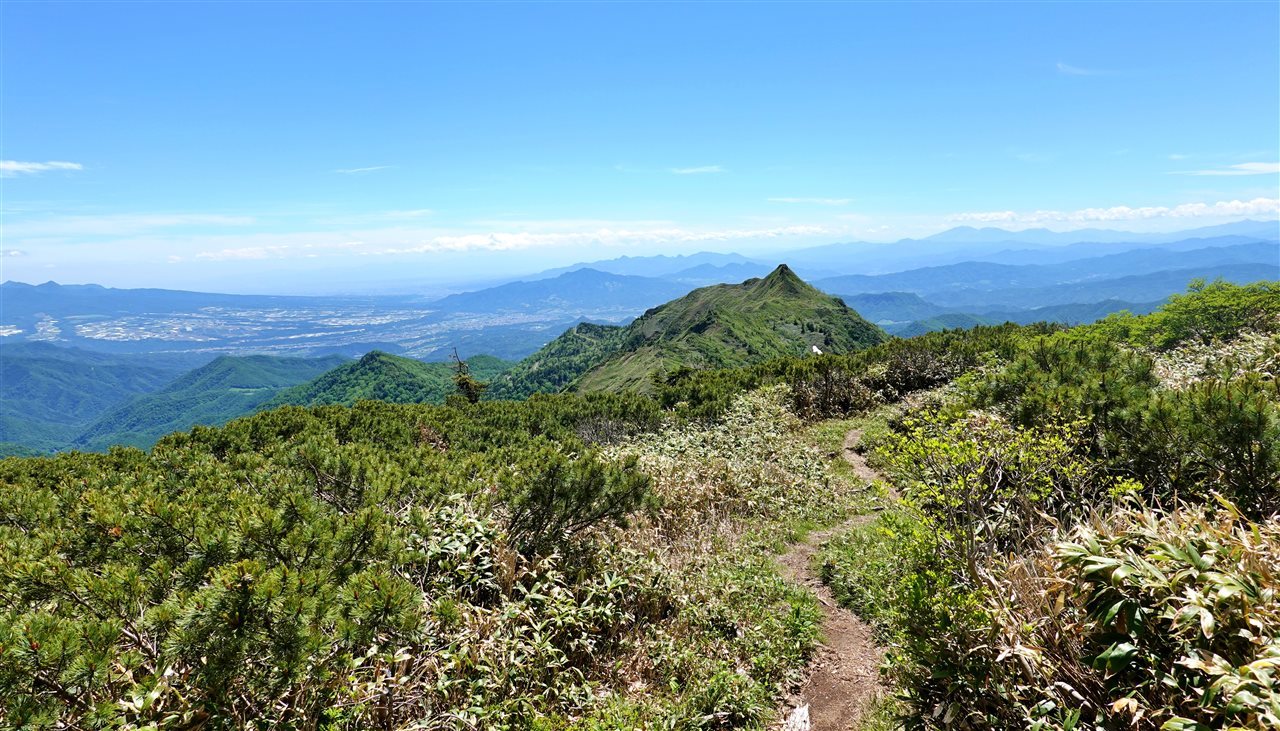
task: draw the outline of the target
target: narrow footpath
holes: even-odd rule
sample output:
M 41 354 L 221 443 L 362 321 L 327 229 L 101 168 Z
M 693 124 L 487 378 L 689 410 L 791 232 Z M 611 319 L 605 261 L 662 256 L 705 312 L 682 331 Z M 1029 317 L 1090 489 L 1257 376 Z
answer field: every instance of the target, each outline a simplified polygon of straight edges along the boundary
M 825 541 L 834 535 L 869 520 L 870 516 L 858 516 L 843 524 L 829 529 L 810 533 L 805 541 L 795 544 L 779 560 L 785 576 L 794 582 L 809 587 L 818 597 L 823 614 L 821 629 L 823 640 L 810 666 L 811 674 L 799 694 L 790 699 L 780 727 L 786 731 L 847 731 L 856 727 L 874 700 L 883 691 L 877 673 L 884 651 L 874 641 L 871 628 L 850 611 L 839 606 L 813 565 L 813 556 Z M 862 437 L 862 430 L 852 430 L 847 434 L 842 453 L 859 478 L 870 482 L 881 478 L 855 449 Z

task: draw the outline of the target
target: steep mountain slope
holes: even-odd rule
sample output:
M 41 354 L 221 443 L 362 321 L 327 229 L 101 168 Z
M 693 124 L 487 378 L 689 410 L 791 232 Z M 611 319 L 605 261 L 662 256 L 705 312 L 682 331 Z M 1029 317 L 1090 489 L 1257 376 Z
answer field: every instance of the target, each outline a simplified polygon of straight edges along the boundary
M 41 343 L 6 343 L 0 353 L 0 454 L 46 452 L 67 447 L 86 426 L 109 409 L 135 396 L 155 391 L 186 371 L 199 365 L 208 358 L 188 355 L 163 355 L 145 356 L 108 354 Z
M 454 389 L 452 364 L 442 362 L 429 363 L 372 350 L 357 361 L 339 366 L 310 381 L 283 392 L 263 405 L 266 409 L 288 404 L 307 406 L 338 404 L 350 405 L 362 400 L 377 400 L 398 403 L 441 403 Z M 467 360 L 472 376 L 482 381 L 488 381 L 510 367 L 510 363 L 488 356 L 476 356 Z
M 625 341 L 626 327 L 580 323 L 568 330 L 534 354 L 518 363 L 505 373 L 495 379 L 486 395 L 489 399 L 519 399 L 535 393 L 555 393 L 564 390 L 573 380 L 617 351 Z
M 76 439 L 78 446 L 92 450 L 100 450 L 116 444 L 147 447 L 166 434 L 199 425 L 220 425 L 234 418 L 251 413 L 281 390 L 306 381 L 345 362 L 345 358 L 336 355 L 320 358 L 294 358 L 258 355 L 254 356 L 223 356 L 183 376 L 157 392 L 134 398 L 100 417 Z
M 587 391 L 649 390 L 652 376 L 682 367 L 699 368 L 733 367 L 789 355 L 805 355 L 815 347 L 825 352 L 843 353 L 858 350 L 885 340 L 886 334 L 835 298 L 823 294 L 800 279 L 787 265 L 781 265 L 766 277 L 734 285 L 719 285 L 698 289 L 681 298 L 651 310 L 623 329 L 570 332 L 522 363 L 521 374 L 553 373 L 547 387 L 567 384 L 570 390 Z M 533 379 L 527 377 L 518 384 L 513 383 L 508 395 L 526 395 Z

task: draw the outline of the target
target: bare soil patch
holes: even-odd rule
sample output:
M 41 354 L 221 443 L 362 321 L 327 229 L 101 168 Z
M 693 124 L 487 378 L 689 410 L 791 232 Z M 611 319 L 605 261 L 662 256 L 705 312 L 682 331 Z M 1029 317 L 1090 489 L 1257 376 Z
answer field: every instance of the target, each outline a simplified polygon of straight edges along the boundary
M 812 590 L 818 598 L 823 612 L 822 632 L 823 640 L 810 667 L 810 675 L 798 694 L 790 697 L 780 726 L 787 731 L 845 731 L 856 728 L 871 704 L 882 691 L 878 670 L 884 651 L 875 643 L 871 628 L 850 611 L 839 606 L 813 566 L 813 557 L 821 545 L 834 534 L 869 520 L 868 516 L 858 516 L 842 525 L 809 534 L 805 541 L 795 544 L 779 561 L 787 578 Z M 860 479 L 870 482 L 881 478 L 854 449 L 862 437 L 861 430 L 851 430 L 846 438 L 842 453 Z

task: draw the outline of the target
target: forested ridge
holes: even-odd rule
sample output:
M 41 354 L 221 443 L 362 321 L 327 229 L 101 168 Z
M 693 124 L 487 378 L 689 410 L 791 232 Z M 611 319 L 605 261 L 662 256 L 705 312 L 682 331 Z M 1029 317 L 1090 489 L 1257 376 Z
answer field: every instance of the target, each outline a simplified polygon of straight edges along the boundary
M 760 728 L 776 722 L 784 695 L 798 687 L 819 640 L 817 599 L 779 573 L 775 553 L 809 529 L 866 514 L 826 543 L 817 560 L 836 597 L 872 624 L 887 652 L 884 696 L 863 726 L 940 729 L 1267 728 L 1280 724 L 1280 598 L 1280 385 L 1280 284 L 1197 284 L 1149 316 L 1115 315 L 1088 327 L 988 325 L 888 341 L 849 353 L 783 357 L 730 369 L 678 366 L 649 374 L 648 392 L 540 395 L 521 401 L 289 406 L 163 438 L 150 449 L 0 460 L 0 695 L 4 726 L 27 728 L 429 728 L 630 729 Z M 847 428 L 863 429 L 867 456 L 891 484 L 869 486 L 847 471 L 837 454 Z
M 219 425 L 254 411 L 272 398 L 279 390 L 291 387 L 341 365 L 347 360 L 339 355 L 317 358 L 295 358 L 259 355 L 234 357 L 223 356 L 177 379 L 155 392 L 137 397 L 107 412 L 91 423 L 75 441 L 77 447 L 101 451 L 115 445 L 147 447 L 166 434 L 196 425 Z

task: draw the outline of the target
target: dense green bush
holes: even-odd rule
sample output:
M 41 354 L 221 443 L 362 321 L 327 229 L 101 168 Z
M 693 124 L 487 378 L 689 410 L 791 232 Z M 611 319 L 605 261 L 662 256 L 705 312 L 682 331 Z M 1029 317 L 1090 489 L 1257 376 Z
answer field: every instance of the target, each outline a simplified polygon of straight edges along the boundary
M 792 522 L 829 519 L 841 509 L 839 484 L 825 471 L 826 457 L 804 444 L 800 422 L 784 410 L 785 390 L 745 397 L 712 429 L 668 428 L 654 400 L 636 396 L 545 396 L 514 403 L 291 407 L 163 439 L 150 454 L 131 449 L 0 462 L 0 727 L 241 728 L 737 728 L 767 720 L 782 689 L 795 681 L 817 639 L 818 607 L 812 594 L 779 578 L 769 550 Z
M 1110 726 L 1122 724 L 1175 731 L 1183 729 L 1280 727 L 1280 683 L 1274 673 L 1280 662 L 1280 520 L 1251 522 L 1224 500 L 1223 507 L 1184 508 L 1163 516 L 1132 507 L 1075 528 L 1068 540 L 1053 545 L 1046 605 L 1064 607 L 1061 631 L 1076 638 L 1081 653 L 1076 658 L 1047 658 L 1039 666 L 1047 697 L 1032 707 L 1033 714 L 1064 718 L 1063 706 L 1078 708 L 1080 718 Z M 1091 683 L 1068 687 L 1056 666 L 1063 662 L 1088 663 Z
M 984 565 L 987 581 L 975 588 L 953 578 L 957 568 L 935 549 L 932 532 L 909 517 L 889 514 L 827 546 L 823 553 L 824 576 L 842 600 L 871 620 L 891 647 L 889 673 L 905 702 L 907 728 L 969 729 L 1022 728 L 1049 730 L 1134 728 L 1166 731 L 1273 728 L 1280 718 L 1280 687 L 1274 671 L 1280 666 L 1280 521 L 1251 522 L 1225 502 L 1226 507 L 1181 508 L 1165 515 L 1133 505 L 1116 508 L 1016 554 L 999 555 Z
M 894 339 L 849 355 L 828 355 L 781 359 L 746 368 L 723 370 L 679 369 L 661 378 L 656 389 L 662 405 L 698 419 L 720 415 L 740 392 L 782 382 L 790 387 L 793 411 L 809 419 L 840 417 L 858 413 L 881 403 L 894 402 L 908 394 L 940 386 L 981 365 L 1013 356 L 1023 339 L 1059 329 L 1048 325 L 1019 326 L 1009 325 L 932 333 L 909 339 Z
M 1157 729 L 1270 728 L 1280 716 L 1274 671 L 1280 664 L 1280 604 L 1275 587 L 1280 545 L 1280 392 L 1271 366 L 1280 292 L 1270 283 L 1240 287 L 1220 283 L 1193 290 L 1148 318 L 1118 317 L 1096 326 L 1024 338 L 996 360 L 957 379 L 942 402 L 922 412 L 888 419 L 875 437 L 875 458 L 903 494 L 902 507 L 833 542 L 823 551 L 823 574 L 839 598 L 873 622 L 890 646 L 890 675 L 901 694 L 908 728 Z
M 8 725 L 110 725 L 307 726 L 324 717 L 340 727 L 394 724 L 425 718 L 440 728 L 482 712 L 507 724 L 541 708 L 583 702 L 591 668 L 614 651 L 622 630 L 661 608 L 642 563 L 610 552 L 576 550 L 572 564 L 560 556 L 586 531 L 621 520 L 646 494 L 648 481 L 631 463 L 614 464 L 577 438 L 576 425 L 586 419 L 607 418 L 656 425 L 654 404 L 638 397 L 598 396 L 450 408 L 363 403 L 355 408 L 279 409 L 216 429 L 202 428 L 163 439 L 150 455 L 132 450 L 0 462 L 0 601 L 0 689 Z
M 1280 383 L 1256 371 L 1212 373 L 1179 389 L 1163 388 L 1151 358 L 1108 341 L 1038 339 L 1006 367 L 976 383 L 970 391 L 969 405 L 994 410 L 1023 428 L 1050 428 L 1067 423 L 1083 425 L 1084 438 L 1079 444 L 1080 458 L 1100 464 L 1113 476 L 1137 481 L 1151 501 L 1170 503 L 1178 498 L 1204 498 L 1207 483 L 1215 486 L 1252 515 L 1269 515 L 1280 503 Z
M 1081 337 L 1093 337 L 1099 334 L 1114 340 L 1122 340 L 1146 347 L 1165 350 L 1184 342 L 1209 343 L 1233 338 L 1246 331 L 1275 331 L 1280 325 L 1280 282 L 1262 281 L 1246 285 L 1238 285 L 1220 280 L 1209 283 L 1199 280 L 1192 283 L 1187 293 L 1174 295 L 1153 314 L 1138 317 L 1125 313 L 1113 315 L 1094 325 L 1076 329 Z

